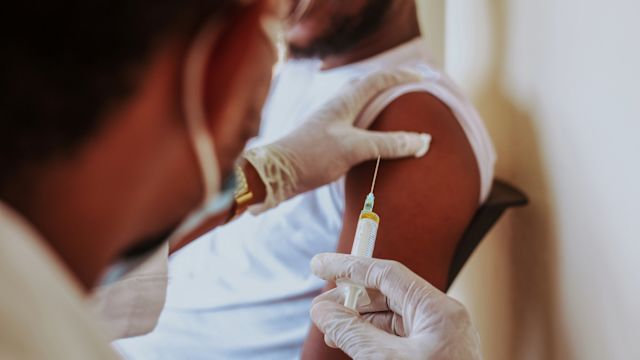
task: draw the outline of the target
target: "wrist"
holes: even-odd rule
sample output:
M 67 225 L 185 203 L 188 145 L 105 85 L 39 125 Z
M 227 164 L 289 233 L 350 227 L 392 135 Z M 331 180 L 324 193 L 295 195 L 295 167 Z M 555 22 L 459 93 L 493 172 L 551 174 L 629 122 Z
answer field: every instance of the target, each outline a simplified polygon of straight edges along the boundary
M 247 161 L 241 161 L 235 168 L 237 185 L 235 193 L 235 202 L 233 207 L 230 212 L 230 216 L 228 221 L 247 210 L 252 205 L 259 204 L 265 201 L 266 195 L 266 188 L 259 174 L 253 165 Z
M 248 205 L 252 205 L 261 203 L 265 201 L 267 192 L 265 185 L 262 179 L 253 165 L 247 161 L 244 161 L 241 168 L 244 173 L 246 180 L 248 189 L 250 190 L 253 195 L 251 199 L 247 203 Z
M 268 145 L 262 146 L 245 151 L 243 156 L 246 161 L 251 164 L 253 168 L 248 170 L 254 172 L 253 176 L 259 190 L 264 190 L 264 193 L 259 195 L 251 209 L 251 213 L 258 214 L 274 207 L 286 200 L 297 194 L 295 187 L 297 180 L 294 167 L 291 158 L 294 156 L 286 148 L 278 145 L 278 143 L 274 143 Z

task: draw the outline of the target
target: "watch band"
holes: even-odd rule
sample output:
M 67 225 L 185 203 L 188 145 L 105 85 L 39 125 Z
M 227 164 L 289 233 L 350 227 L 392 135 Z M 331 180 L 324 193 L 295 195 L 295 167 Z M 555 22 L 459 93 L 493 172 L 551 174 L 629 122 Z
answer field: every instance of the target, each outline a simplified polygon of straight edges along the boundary
M 250 190 L 248 184 L 245 173 L 240 165 L 236 165 L 235 169 L 237 184 L 235 192 L 236 214 L 238 214 L 245 210 L 248 206 L 248 203 L 252 200 L 254 195 Z

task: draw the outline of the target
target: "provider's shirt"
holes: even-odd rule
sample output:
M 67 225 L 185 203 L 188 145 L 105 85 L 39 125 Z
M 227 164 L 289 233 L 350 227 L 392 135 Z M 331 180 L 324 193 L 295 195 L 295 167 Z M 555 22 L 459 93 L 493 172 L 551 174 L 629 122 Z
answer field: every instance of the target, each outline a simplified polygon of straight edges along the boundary
M 89 311 L 88 306 L 79 286 L 39 234 L 22 218 L 15 212 L 0 202 L 0 359 L 22 360 L 61 359 L 67 360 L 108 359 L 118 358 L 108 345 L 107 339 Z

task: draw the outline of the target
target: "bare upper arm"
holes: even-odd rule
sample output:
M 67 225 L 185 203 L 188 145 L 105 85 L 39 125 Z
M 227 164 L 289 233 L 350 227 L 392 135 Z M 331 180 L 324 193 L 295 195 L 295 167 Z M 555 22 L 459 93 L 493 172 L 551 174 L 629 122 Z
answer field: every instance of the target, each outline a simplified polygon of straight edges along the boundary
M 478 206 L 480 187 L 480 176 L 475 156 L 463 130 L 450 109 L 433 95 L 423 92 L 416 92 L 402 96 L 388 106 L 378 117 L 371 128 L 377 130 L 406 130 L 430 133 L 433 139 L 429 153 L 424 157 L 381 162 L 375 193 L 376 197 L 375 211 L 380 215 L 381 219 L 374 257 L 398 260 L 441 289 L 445 287 L 450 260 L 457 243 Z M 346 253 L 350 252 L 358 216 L 369 188 L 375 164 L 370 162 L 353 168 L 347 175 L 346 184 L 345 213 L 338 251 Z
M 374 210 L 381 217 L 374 257 L 398 260 L 442 290 L 445 286 L 451 259 L 456 246 L 479 204 L 480 176 L 475 156 L 463 130 L 450 109 L 433 95 L 423 92 L 405 94 L 390 104 L 377 118 L 371 129 L 376 130 L 404 130 L 430 133 L 433 137 L 429 153 L 424 157 L 381 162 L 375 193 L 376 203 Z M 375 162 L 366 162 L 352 169 L 347 175 L 345 188 L 345 211 L 342 230 L 337 252 L 350 253 L 359 213 L 371 183 Z M 341 358 L 345 354 L 325 346 L 321 335 L 315 327 L 306 342 L 303 357 L 307 359 Z

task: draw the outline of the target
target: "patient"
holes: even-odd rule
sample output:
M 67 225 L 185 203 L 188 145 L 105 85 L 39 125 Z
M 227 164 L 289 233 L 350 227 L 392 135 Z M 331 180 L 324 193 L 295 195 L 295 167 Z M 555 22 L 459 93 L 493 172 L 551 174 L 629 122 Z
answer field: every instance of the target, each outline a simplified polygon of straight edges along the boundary
M 448 78 L 431 64 L 429 54 L 419 30 L 414 0 L 363 0 L 359 1 L 317 1 L 301 20 L 288 26 L 286 37 L 291 57 L 283 66 L 273 84 L 256 145 L 280 138 L 298 126 L 297 119 L 303 119 L 334 94 L 337 89 L 353 80 L 380 69 L 411 68 L 423 74 L 423 82 L 390 89 L 370 104 L 359 119 L 360 125 L 381 130 L 407 130 L 431 133 L 433 140 L 429 154 L 423 158 L 381 162 L 376 189 L 376 211 L 382 217 L 374 257 L 398 260 L 440 288 L 445 288 L 451 258 L 456 245 L 478 206 L 487 196 L 492 179 L 495 156 L 489 136 L 473 107 Z M 319 252 L 350 252 L 358 214 L 370 185 L 374 163 L 364 163 L 350 172 L 345 179 L 295 198 L 260 216 L 245 215 L 236 221 L 205 236 L 173 256 L 167 305 L 156 330 L 151 335 L 116 342 L 125 357 L 141 359 L 232 359 L 343 358 L 345 354 L 325 346 L 322 335 L 311 326 L 308 314 L 312 298 L 334 284 L 327 284 L 310 274 L 309 260 Z

